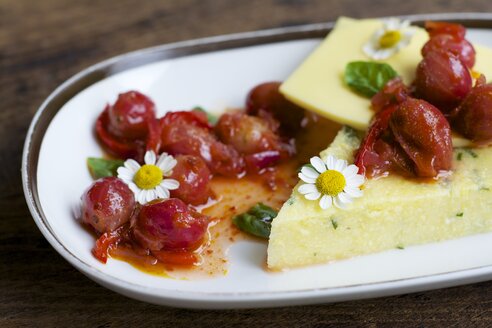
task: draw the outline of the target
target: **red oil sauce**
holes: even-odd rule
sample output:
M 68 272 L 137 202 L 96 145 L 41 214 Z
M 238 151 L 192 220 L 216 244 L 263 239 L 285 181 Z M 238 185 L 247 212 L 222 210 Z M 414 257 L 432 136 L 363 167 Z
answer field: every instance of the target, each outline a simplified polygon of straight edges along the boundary
M 110 256 L 128 263 L 145 273 L 178 279 L 191 280 L 201 279 L 226 274 L 228 265 L 227 252 L 230 245 L 240 239 L 253 238 L 240 231 L 232 222 L 233 217 L 246 211 L 257 203 L 261 202 L 279 211 L 284 202 L 289 198 L 292 190 L 298 181 L 297 173 L 301 166 L 309 162 L 310 157 L 317 155 L 333 140 L 341 125 L 319 117 L 312 117 L 296 138 L 297 154 L 289 160 L 282 163 L 259 174 L 245 176 L 240 179 L 217 176 L 212 179 L 211 187 L 216 196 L 215 200 L 197 209 L 212 218 L 212 222 L 209 228 L 207 241 L 196 253 L 199 259 L 198 263 L 192 266 L 179 266 L 166 264 L 159 261 L 151 255 L 138 255 L 130 246 L 120 245 L 110 251 Z

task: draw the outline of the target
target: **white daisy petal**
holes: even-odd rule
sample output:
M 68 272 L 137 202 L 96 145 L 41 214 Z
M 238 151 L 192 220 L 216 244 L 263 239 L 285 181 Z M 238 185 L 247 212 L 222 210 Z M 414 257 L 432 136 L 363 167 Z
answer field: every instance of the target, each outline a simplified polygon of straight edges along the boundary
M 346 180 L 347 185 L 354 187 L 358 187 L 362 185 L 363 184 L 365 180 L 364 176 L 358 174 L 354 176 L 347 179 Z
M 157 198 L 157 195 L 155 190 L 148 190 L 147 193 L 146 198 L 146 202 L 149 202 Z
M 335 169 L 336 159 L 334 156 L 330 155 L 329 155 L 326 160 L 326 163 L 328 170 L 331 170 Z
M 332 204 L 333 200 L 331 196 L 327 195 L 323 195 L 320 200 L 319 202 L 319 206 L 324 210 L 332 206 Z
M 157 196 L 162 199 L 166 199 L 170 197 L 170 191 L 165 188 L 159 185 L 155 189 Z
M 336 162 L 334 170 L 336 170 L 340 172 L 342 172 L 347 166 L 347 161 L 340 159 L 339 158 Z
M 144 158 L 145 164 L 154 165 L 155 165 L 156 161 L 156 154 L 152 151 L 147 151 L 145 154 Z
M 315 185 L 313 184 L 307 183 L 309 184 L 304 184 L 299 187 L 298 190 L 299 193 L 304 194 L 313 193 L 317 191 L 317 189 Z
M 317 191 L 315 192 L 304 195 L 305 198 L 309 200 L 318 200 L 316 199 L 320 198 L 321 195 L 322 194 Z
M 157 164 L 158 167 L 163 171 L 164 175 L 166 175 L 170 174 L 170 173 L 177 163 L 176 159 L 173 159 L 175 158 L 171 156 L 166 154 L 163 158 L 162 154 Z
M 351 203 L 353 201 L 351 197 L 345 192 L 342 192 L 337 195 L 337 196 L 340 201 L 341 202 L 345 204 Z
M 136 194 L 139 193 L 141 189 L 134 183 L 132 182 L 131 181 L 128 185 L 129 189 Z
M 299 178 L 303 181 L 307 183 L 311 183 L 312 184 L 316 182 L 316 178 L 312 178 L 308 177 L 301 172 L 298 175 Z
M 344 192 L 348 194 L 350 197 L 354 198 L 358 198 L 362 196 L 363 194 L 362 190 L 356 187 L 350 187 L 348 186 L 344 188 Z
M 319 156 L 315 156 L 310 159 L 310 161 L 311 165 L 320 173 L 322 173 L 326 171 L 326 165 Z
M 356 165 L 352 164 L 350 165 L 348 165 L 341 173 L 344 175 L 345 179 L 351 178 L 351 177 L 356 175 L 359 170 L 359 169 Z
M 307 177 L 314 179 L 316 179 L 319 175 L 320 174 L 313 169 L 313 168 L 306 166 L 305 166 L 301 169 L 301 173 L 302 173 Z
M 136 195 L 137 199 L 138 202 L 143 205 L 144 203 L 145 205 L 146 195 L 146 190 L 140 190 L 138 194 Z
M 162 162 L 163 161 L 169 156 L 168 153 L 164 152 L 160 154 L 155 165 L 158 166 L 160 166 Z
M 168 189 L 165 188 L 160 185 L 156 187 L 156 191 L 158 196 L 163 199 L 166 199 L 170 197 L 170 193 Z
M 134 173 L 131 172 L 128 168 L 124 167 L 119 167 L 117 170 L 117 177 L 122 180 L 127 184 L 131 183 L 133 181 Z
M 129 159 L 125 161 L 124 166 L 132 172 L 136 173 L 141 167 L 139 163 L 133 159 Z
M 335 206 L 341 209 L 345 209 L 346 207 L 346 205 L 342 202 L 340 200 L 338 196 L 336 198 L 335 196 L 333 202 Z
M 174 190 L 179 188 L 179 183 L 177 180 L 173 179 L 164 179 L 160 184 L 160 186 L 169 190 Z

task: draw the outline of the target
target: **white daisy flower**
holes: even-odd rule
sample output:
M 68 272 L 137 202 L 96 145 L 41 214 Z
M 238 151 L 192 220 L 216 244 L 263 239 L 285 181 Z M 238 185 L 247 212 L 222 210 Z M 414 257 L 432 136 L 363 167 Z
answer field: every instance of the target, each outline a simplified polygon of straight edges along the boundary
M 388 58 L 392 56 L 405 47 L 408 46 L 416 30 L 415 27 L 410 26 L 410 22 L 407 20 L 402 21 L 396 18 L 390 18 L 383 21 L 383 27 L 377 30 L 366 44 L 362 48 L 364 53 L 371 58 L 375 60 L 380 60 Z
M 170 190 L 176 190 L 179 186 L 179 182 L 174 179 L 164 178 L 171 175 L 173 167 L 178 163 L 173 156 L 163 153 L 157 159 L 156 154 L 152 151 L 146 151 L 144 158 L 145 164 L 141 166 L 138 162 L 132 159 L 125 160 L 124 166 L 118 168 L 117 172 L 120 179 L 124 181 L 135 194 L 135 198 L 140 204 L 144 204 L 158 198 L 165 199 L 170 197 Z
M 358 174 L 359 168 L 355 165 L 348 165 L 346 161 L 342 160 L 330 155 L 325 162 L 318 156 L 312 157 L 310 161 L 312 167 L 308 166 L 304 166 L 298 175 L 301 180 L 306 183 L 298 187 L 298 192 L 303 195 L 307 200 L 319 200 L 319 204 L 322 209 L 326 209 L 334 205 L 339 208 L 344 208 L 347 204 L 352 202 L 354 198 L 362 197 L 362 191 L 360 187 L 365 181 L 364 176 Z

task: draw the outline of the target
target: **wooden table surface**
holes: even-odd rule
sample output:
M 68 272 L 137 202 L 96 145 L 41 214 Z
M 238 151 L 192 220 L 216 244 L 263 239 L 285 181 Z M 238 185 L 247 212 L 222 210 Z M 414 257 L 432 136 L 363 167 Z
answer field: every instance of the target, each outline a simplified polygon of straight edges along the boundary
M 222 311 L 202 311 L 177 309 L 151 305 L 126 298 L 99 286 L 74 269 L 54 251 L 35 226 L 25 202 L 21 186 L 20 169 L 22 147 L 28 126 L 37 108 L 56 86 L 85 67 L 112 56 L 136 49 L 187 39 L 238 32 L 334 20 L 340 15 L 360 17 L 437 12 L 492 12 L 491 0 L 475 1 L 438 1 L 344 0 L 334 1 L 272 0 L 235 1 L 217 0 L 148 1 L 126 0 L 111 1 L 29 0 L 0 0 L 0 327 L 36 326 L 43 327 L 70 327 L 75 326 L 108 327 L 144 325 L 165 327 L 194 326 L 261 327 L 363 326 L 492 327 L 492 282 L 399 296 L 335 304 L 269 309 Z

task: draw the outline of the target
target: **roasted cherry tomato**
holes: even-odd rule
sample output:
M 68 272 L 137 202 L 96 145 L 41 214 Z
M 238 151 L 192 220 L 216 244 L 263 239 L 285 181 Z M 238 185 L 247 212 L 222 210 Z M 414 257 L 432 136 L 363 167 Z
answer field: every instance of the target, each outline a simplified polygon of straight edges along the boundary
M 492 84 L 483 84 L 474 87 L 452 116 L 452 124 L 455 129 L 466 137 L 481 145 L 487 145 L 492 143 Z
M 380 110 L 374 117 L 366 135 L 361 144 L 355 156 L 354 164 L 359 167 L 359 173 L 364 174 L 370 177 L 373 177 L 382 175 L 390 170 L 392 165 L 393 152 L 393 147 L 386 142 L 383 141 L 383 136 L 389 132 L 389 122 L 392 114 L 397 108 L 396 104 Z
M 457 107 L 470 91 L 472 87 L 472 77 L 466 65 L 457 57 L 449 52 L 441 51 L 430 51 L 419 64 L 417 68 L 415 84 L 417 97 L 426 100 L 438 108 L 444 113 L 447 114 L 456 107 Z
M 208 124 L 195 117 L 191 117 L 189 112 L 174 112 L 166 114 L 161 120 L 161 131 L 162 151 L 170 153 L 174 155 L 181 154 L 199 156 L 205 161 L 213 173 L 234 177 L 242 174 L 245 170 L 244 160 L 232 146 L 226 145 L 219 141 Z
M 376 94 L 372 97 L 371 102 L 372 109 L 378 112 L 392 105 L 396 105 L 402 102 L 408 98 L 410 94 L 409 88 L 405 85 L 400 77 L 397 77 L 387 82 L 385 86 Z
M 213 193 L 210 187 L 210 181 L 211 173 L 206 164 L 200 157 L 189 155 L 176 155 L 177 164 L 173 169 L 171 177 L 179 182 L 180 185 L 178 189 L 171 191 L 171 197 L 179 198 L 188 204 L 195 205 L 205 204 L 209 199 L 213 197 Z
M 466 30 L 463 25 L 445 22 L 427 21 L 425 24 L 425 28 L 431 38 L 443 34 L 450 35 L 458 39 L 465 39 Z
M 121 226 L 117 229 L 113 231 L 104 233 L 97 239 L 93 249 L 92 248 L 92 253 L 97 259 L 103 263 L 106 263 L 108 258 L 108 254 L 110 250 L 118 245 L 122 241 L 127 237 L 127 233 L 129 229 L 129 224 L 124 224 L 126 225 Z
M 304 110 L 300 107 L 290 102 L 279 92 L 280 82 L 266 82 L 258 85 L 251 90 L 248 95 L 246 101 L 247 113 L 250 115 L 265 117 L 271 116 L 280 123 L 282 133 L 288 136 L 293 136 L 301 129 L 304 116 Z
M 275 133 L 268 121 L 258 117 L 248 115 L 240 111 L 226 113 L 221 116 L 215 127 L 215 132 L 221 141 L 229 145 L 233 146 L 236 150 L 242 154 L 253 154 L 268 151 L 277 151 L 282 157 L 288 157 L 294 153 L 293 147 L 289 144 L 282 142 L 279 135 Z
M 153 252 L 158 251 L 176 252 L 187 251 L 193 251 L 202 245 L 205 240 L 209 221 L 208 217 L 197 212 L 188 206 L 181 200 L 174 198 L 164 200 L 160 200 L 149 203 L 142 206 L 133 226 L 133 235 L 140 246 Z
M 148 130 L 148 121 L 155 120 L 155 105 L 148 97 L 136 91 L 129 91 L 118 96 L 117 100 L 109 109 L 109 122 L 108 131 L 114 135 L 123 138 L 132 140 L 145 138 Z
M 155 116 L 154 105 L 150 99 L 143 95 L 134 91 L 130 91 L 119 95 L 118 99 L 114 105 L 110 106 L 108 105 L 100 115 L 96 122 L 96 134 L 106 151 L 115 156 L 121 158 L 133 158 L 140 162 L 142 161 L 146 150 L 152 150 L 158 153 L 160 146 L 160 125 Z
M 436 177 L 440 171 L 451 169 L 453 146 L 452 148 L 451 131 L 449 123 L 440 111 L 435 107 L 424 100 L 409 98 L 399 105 L 397 109 L 392 114 L 389 123 L 392 132 L 396 140 L 414 164 L 415 174 L 419 177 L 426 177 L 424 178 Z
M 473 68 L 475 61 L 475 50 L 471 43 L 465 39 L 458 39 L 448 34 L 440 34 L 431 38 L 423 47 L 421 52 L 424 57 L 429 53 L 433 51 L 437 51 L 442 50 L 450 53 L 456 56 L 461 59 L 464 64 L 469 68 Z
M 81 198 L 82 214 L 82 221 L 93 228 L 96 232 L 101 233 L 112 232 L 130 220 L 132 214 L 135 208 L 135 201 L 134 194 L 124 182 L 117 178 L 113 177 L 107 177 L 95 181 L 84 193 Z

